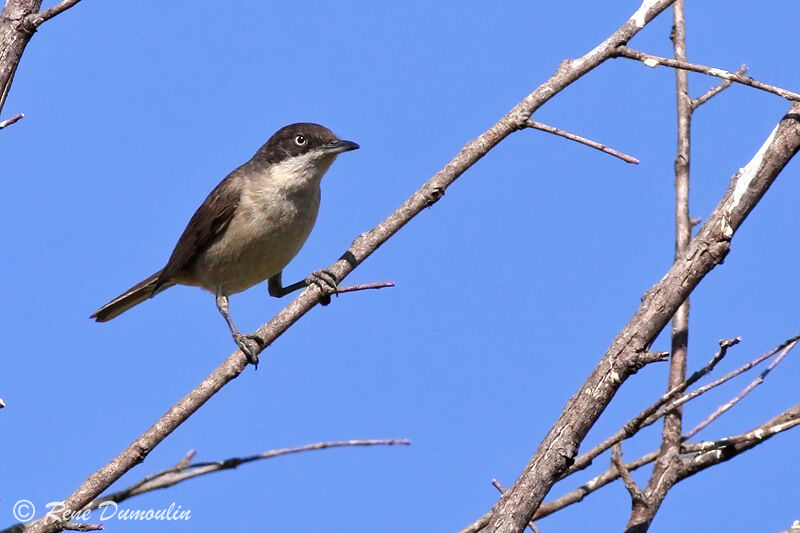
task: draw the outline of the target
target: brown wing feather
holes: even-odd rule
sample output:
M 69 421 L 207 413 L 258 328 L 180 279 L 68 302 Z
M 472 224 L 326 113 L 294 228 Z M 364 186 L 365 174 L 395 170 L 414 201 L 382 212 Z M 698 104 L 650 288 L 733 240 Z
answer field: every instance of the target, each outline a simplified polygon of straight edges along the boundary
M 162 271 L 155 286 L 155 291 L 161 286 L 170 282 L 176 274 L 185 268 L 189 267 L 199 254 L 207 250 L 226 229 L 235 211 L 239 201 L 239 191 L 232 183 L 241 169 L 237 169 L 224 179 L 208 196 L 192 217 L 176 245 L 166 265 Z

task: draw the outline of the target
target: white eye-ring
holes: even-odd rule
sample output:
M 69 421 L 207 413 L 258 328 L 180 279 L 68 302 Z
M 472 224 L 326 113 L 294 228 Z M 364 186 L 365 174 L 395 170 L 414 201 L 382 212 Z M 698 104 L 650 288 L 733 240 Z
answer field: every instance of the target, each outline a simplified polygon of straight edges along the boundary
M 299 146 L 305 145 L 307 143 L 307 139 L 305 136 L 301 135 L 297 135 L 295 138 L 295 143 Z

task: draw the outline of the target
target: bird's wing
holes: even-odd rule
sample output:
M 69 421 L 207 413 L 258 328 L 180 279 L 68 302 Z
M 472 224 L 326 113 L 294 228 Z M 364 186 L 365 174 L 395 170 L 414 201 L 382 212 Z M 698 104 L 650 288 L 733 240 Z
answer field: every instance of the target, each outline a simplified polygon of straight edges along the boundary
M 206 251 L 225 230 L 230 222 L 239 202 L 239 190 L 231 185 L 236 171 L 225 178 L 208 196 L 192 217 L 176 245 L 166 265 L 159 276 L 156 289 L 169 281 L 179 272 L 190 265 L 200 253 Z

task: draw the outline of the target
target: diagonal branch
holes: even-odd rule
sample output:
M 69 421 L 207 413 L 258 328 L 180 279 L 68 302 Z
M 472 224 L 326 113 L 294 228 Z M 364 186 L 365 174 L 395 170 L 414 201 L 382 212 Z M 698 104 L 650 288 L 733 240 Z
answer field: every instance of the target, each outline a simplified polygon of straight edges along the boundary
M 23 113 L 18 113 L 18 114 L 0 122 L 0 129 L 2 129 L 15 123 L 21 119 L 25 117 Z
M 600 143 L 577 135 L 543 123 L 528 119 L 525 123 L 526 127 L 536 129 L 566 138 L 593 148 L 618 158 L 626 162 L 634 164 L 641 162 L 636 158 L 616 150 Z
M 622 479 L 624 484 L 630 495 L 634 505 L 638 502 L 643 501 L 645 498 L 643 491 L 637 486 L 631 475 L 630 471 L 622 460 L 621 444 L 617 443 L 612 447 L 611 463 L 617 472 L 618 476 Z
M 118 503 L 147 492 L 169 487 L 187 480 L 212 473 L 236 468 L 240 465 L 290 454 L 340 447 L 411 445 L 410 441 L 406 439 L 361 439 L 357 440 L 335 441 L 320 442 L 293 447 L 266 451 L 258 454 L 244 457 L 233 457 L 220 461 L 189 464 L 195 453 L 191 451 L 173 467 L 150 475 L 136 483 L 124 489 L 97 498 L 84 507 L 80 512 L 96 509 L 105 502 L 111 501 Z
M 1 112 L 11 87 L 19 62 L 26 47 L 39 25 L 45 21 L 65 11 L 79 2 L 81 0 L 64 0 L 55 6 L 43 12 L 40 11 L 42 0 L 7 0 L 0 14 L 0 110 Z
M 691 100 L 691 108 L 693 112 L 695 110 L 700 106 L 733 84 L 732 80 L 725 79 L 716 86 L 708 90 L 707 92 L 700 96 Z M 747 65 L 743 65 L 734 73 L 741 76 L 743 76 L 747 71 Z
M 534 520 L 538 520 L 556 512 L 568 506 L 581 501 L 588 495 L 619 478 L 619 473 L 616 467 L 611 466 L 603 473 L 593 478 L 576 489 L 552 501 L 543 503 L 537 510 L 534 516 Z M 654 461 L 657 457 L 659 452 L 656 450 L 645 455 L 633 461 L 624 464 L 624 468 L 630 472 Z
M 654 67 L 659 65 L 706 74 L 717 77 L 774 94 L 791 101 L 800 101 L 800 94 L 775 86 L 760 82 L 737 72 L 732 72 L 721 69 L 658 56 L 638 51 L 623 45 L 617 49 L 616 56 L 640 61 L 649 67 Z
M 663 278 L 644 294 L 640 307 L 616 338 L 584 384 L 570 400 L 514 485 L 501 497 L 490 518 L 484 517 L 468 528 L 474 532 L 484 527 L 489 531 L 522 531 L 549 489 L 569 467 L 580 443 L 622 383 L 641 367 L 640 358 L 689 294 L 710 271 L 722 261 L 729 251 L 732 237 L 783 168 L 800 148 L 800 104 L 796 103 L 780 121 L 752 159 L 732 177 L 727 191 L 690 244 L 685 254 L 678 259 Z
M 756 366 L 785 348 L 787 346 L 800 339 L 800 334 L 788 339 L 782 343 L 725 375 L 679 398 L 665 407 L 662 411 L 653 415 L 654 419 L 646 421 L 643 425 L 647 425 L 656 419 L 664 415 L 664 411 L 668 411 L 678 405 L 682 405 L 707 392 L 721 385 Z
M 657 414 L 660 408 L 683 393 L 686 389 L 711 372 L 724 357 L 730 347 L 739 343 L 742 340 L 738 337 L 719 341 L 720 349 L 712 358 L 706 366 L 693 373 L 688 379 L 663 395 L 655 402 L 635 416 L 614 434 L 592 449 L 576 457 L 574 463 L 564 475 L 566 477 L 589 466 L 596 457 L 616 444 L 634 435 L 641 429 L 650 425 L 663 416 L 664 412 Z
M 46 10 L 28 16 L 28 21 L 33 27 L 37 27 L 46 21 L 71 8 L 81 1 L 79 0 L 63 0 L 56 5 Z
M 696 454 L 682 458 L 682 467 L 679 473 L 679 481 L 708 468 L 726 461 L 758 445 L 777 434 L 800 425 L 800 404 L 792 407 L 775 417 L 746 433 L 710 443 L 687 444 L 683 446 L 689 451 L 700 450 Z
M 492 479 L 492 484 L 501 494 L 505 492 L 505 487 L 495 478 Z M 532 521 L 527 525 L 533 533 L 540 533 L 540 531 L 536 524 Z
M 744 398 L 754 389 L 763 382 L 765 378 L 784 358 L 798 343 L 798 339 L 795 339 L 783 348 L 778 355 L 762 373 L 733 398 L 718 408 L 710 415 L 682 437 L 684 440 L 688 440 L 723 414 Z
M 686 465 L 702 453 L 715 452 L 718 459 L 722 459 L 725 455 L 724 449 L 736 445 L 756 445 L 777 434 L 800 425 L 800 406 L 795 406 L 774 418 L 745 433 L 713 441 L 694 443 L 684 443 L 681 447 L 681 453 L 690 455 L 684 456 L 683 461 Z M 542 504 L 535 514 L 534 519 L 539 520 L 575 503 L 582 501 L 585 497 L 614 481 L 620 477 L 616 467 L 612 466 L 601 474 L 593 478 L 576 489 L 554 500 Z M 660 450 L 656 450 L 623 465 L 629 471 L 633 471 L 656 460 Z M 703 456 L 703 461 L 707 461 L 714 456 L 707 457 Z

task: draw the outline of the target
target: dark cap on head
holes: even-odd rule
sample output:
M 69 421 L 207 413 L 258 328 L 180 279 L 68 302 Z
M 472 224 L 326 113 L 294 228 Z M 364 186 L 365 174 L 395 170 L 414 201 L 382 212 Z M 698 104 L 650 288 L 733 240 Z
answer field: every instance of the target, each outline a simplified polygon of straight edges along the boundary
M 339 139 L 336 135 L 327 128 L 318 124 L 310 123 L 296 123 L 284 127 L 277 131 L 257 152 L 256 157 L 272 164 L 279 163 L 289 158 L 299 156 L 314 151 L 324 154 L 335 154 L 359 148 L 356 143 Z

